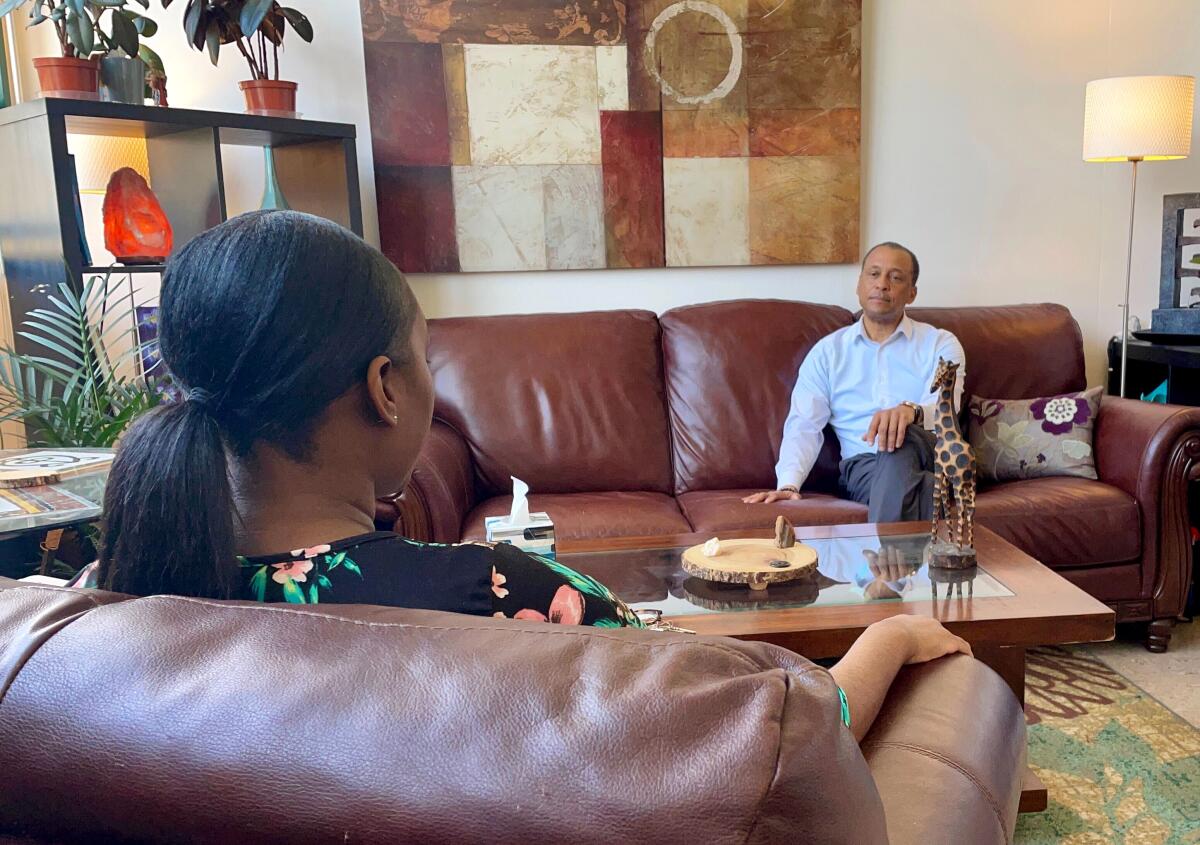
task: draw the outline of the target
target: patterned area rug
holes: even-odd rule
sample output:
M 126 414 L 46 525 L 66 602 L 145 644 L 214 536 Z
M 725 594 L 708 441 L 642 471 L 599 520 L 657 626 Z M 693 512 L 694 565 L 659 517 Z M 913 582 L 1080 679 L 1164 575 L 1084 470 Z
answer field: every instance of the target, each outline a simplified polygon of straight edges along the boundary
M 1200 732 L 1101 661 L 1060 648 L 1047 648 L 1029 652 L 1026 673 L 1026 710 L 1029 727 L 1029 763 L 1049 789 L 1049 808 L 1042 814 L 1025 814 L 1018 819 L 1015 842 L 1021 845 L 1190 845 L 1200 844 Z

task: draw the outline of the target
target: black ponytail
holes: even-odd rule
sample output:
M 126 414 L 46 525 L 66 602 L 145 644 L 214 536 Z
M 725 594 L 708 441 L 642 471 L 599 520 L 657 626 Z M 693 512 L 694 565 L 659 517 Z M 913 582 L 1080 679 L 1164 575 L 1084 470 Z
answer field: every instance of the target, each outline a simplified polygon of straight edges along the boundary
M 387 354 L 397 366 L 406 366 L 416 304 L 402 276 L 384 256 L 351 233 L 326 220 L 299 213 L 272 211 L 241 215 L 189 241 L 169 262 L 163 277 L 158 337 L 164 362 L 189 399 L 151 411 L 134 423 L 122 438 L 106 489 L 99 578 L 103 588 L 140 595 L 163 593 L 224 598 L 238 595 L 234 496 L 231 490 L 229 456 L 244 457 L 259 441 L 276 445 L 296 460 L 308 459 L 315 425 L 326 406 L 362 380 L 372 358 Z
M 122 440 L 105 493 L 105 530 L 101 553 L 101 585 L 106 589 L 137 595 L 169 593 L 227 599 L 235 594 L 237 567 L 235 555 L 234 510 L 225 449 L 218 423 L 201 402 L 187 401 L 157 408 L 136 421 Z M 205 560 L 211 565 L 196 565 Z

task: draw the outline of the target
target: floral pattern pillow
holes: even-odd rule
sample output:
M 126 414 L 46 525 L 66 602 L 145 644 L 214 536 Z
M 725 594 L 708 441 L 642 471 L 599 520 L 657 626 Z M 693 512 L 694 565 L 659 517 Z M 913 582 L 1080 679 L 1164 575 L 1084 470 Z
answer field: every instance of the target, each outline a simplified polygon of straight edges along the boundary
M 983 480 L 1001 481 L 1054 476 L 1072 476 L 1096 479 L 1093 450 L 1093 431 L 1103 389 L 1098 387 L 1083 392 L 1029 400 L 1000 400 L 972 397 L 969 405 L 970 419 L 969 440 L 975 452 L 979 477 Z

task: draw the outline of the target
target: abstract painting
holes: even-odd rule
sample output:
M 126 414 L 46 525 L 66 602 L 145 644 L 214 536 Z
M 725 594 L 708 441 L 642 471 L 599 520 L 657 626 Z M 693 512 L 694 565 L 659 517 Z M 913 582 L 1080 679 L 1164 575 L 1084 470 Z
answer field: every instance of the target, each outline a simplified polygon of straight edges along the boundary
M 839 263 L 857 261 L 859 245 L 860 0 L 361 0 L 381 243 L 386 254 L 406 272 L 445 272 Z

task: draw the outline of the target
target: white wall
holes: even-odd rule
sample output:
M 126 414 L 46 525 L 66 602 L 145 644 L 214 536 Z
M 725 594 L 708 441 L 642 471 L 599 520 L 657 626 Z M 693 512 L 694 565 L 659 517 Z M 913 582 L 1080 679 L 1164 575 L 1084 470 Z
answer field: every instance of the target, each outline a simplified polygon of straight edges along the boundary
M 964 305 L 1051 301 L 1068 305 L 1083 328 L 1092 383 L 1101 382 L 1105 342 L 1119 327 L 1127 225 L 1129 165 L 1084 164 L 1080 159 L 1084 88 L 1089 79 L 1115 75 L 1174 73 L 1200 75 L 1200 2 L 1182 0 L 863 0 L 863 242 L 896 239 L 913 247 L 922 258 L 921 305 Z M 835 266 L 598 271 L 414 276 L 413 286 L 430 316 L 631 307 L 664 310 L 679 304 L 744 296 L 793 298 L 852 305 L 856 266 Z M 354 0 L 296 0 L 315 24 L 315 43 L 291 42 L 284 56 L 283 76 L 300 81 L 300 109 L 307 117 L 357 123 L 367 235 L 376 240 L 373 174 L 358 3 Z M 172 105 L 237 110 L 243 107 L 237 81 L 247 76 L 239 53 L 226 47 L 219 69 L 187 47 L 181 30 L 182 2 L 155 11 L 162 28 L 151 44 L 166 60 Z M 1133 261 L 1133 312 L 1147 322 L 1156 303 L 1162 194 L 1200 190 L 1200 143 L 1189 161 L 1146 164 L 1141 170 Z M 249 196 L 261 189 L 261 162 L 253 155 L 232 164 Z

